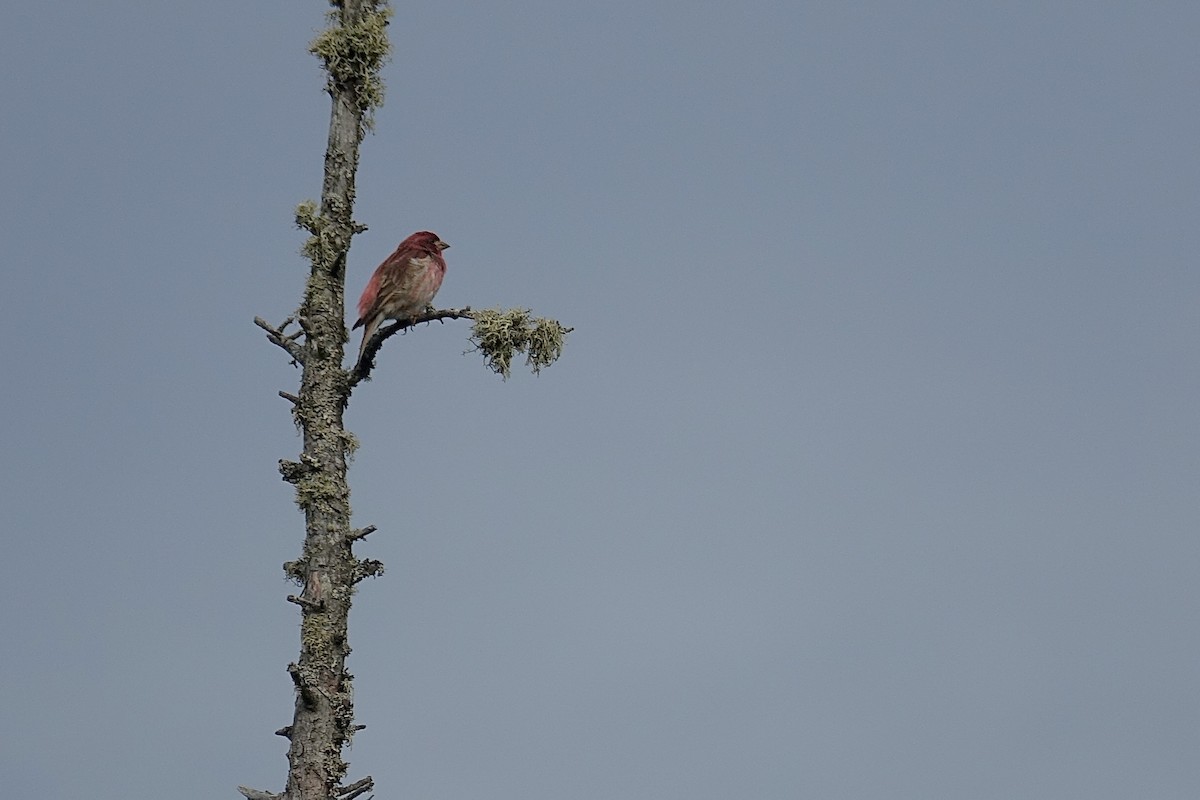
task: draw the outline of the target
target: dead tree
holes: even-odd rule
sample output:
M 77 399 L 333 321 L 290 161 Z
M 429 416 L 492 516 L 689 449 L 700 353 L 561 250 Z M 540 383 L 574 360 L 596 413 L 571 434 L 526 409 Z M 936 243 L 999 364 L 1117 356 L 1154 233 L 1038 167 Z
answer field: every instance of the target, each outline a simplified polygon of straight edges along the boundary
M 346 263 L 352 236 L 367 229 L 352 219 L 360 145 L 384 96 L 379 70 L 389 55 L 387 28 L 392 12 L 381 0 L 330 0 L 329 25 L 311 44 L 311 51 L 323 62 L 332 103 L 320 204 L 307 201 L 297 206 L 296 225 L 310 233 L 302 251 L 311 264 L 302 302 L 295 313 L 276 326 L 256 317 L 255 322 L 301 371 L 299 393 L 281 391 L 303 436 L 300 458 L 278 462 L 282 478 L 295 487 L 296 502 L 305 516 L 305 538 L 300 558 L 284 563 L 284 571 L 302 590 L 286 598 L 301 610 L 300 657 L 286 667 L 296 691 L 293 722 L 275 732 L 289 741 L 287 782 L 282 794 L 240 787 L 241 794 L 254 800 L 352 800 L 374 788 L 370 776 L 344 785 L 347 766 L 342 753 L 356 731 L 350 673 L 346 669 L 349 612 L 356 583 L 382 573 L 382 562 L 355 557 L 353 546 L 376 529 L 374 525 L 352 529 L 346 461 L 357 445 L 354 436 L 344 428 L 343 415 L 355 387 L 368 378 L 381 345 L 395 333 L 426 321 L 472 318 L 471 340 L 490 368 L 507 378 L 514 354 L 523 353 L 534 372 L 558 359 L 568 330 L 553 320 L 533 318 L 528 310 L 430 310 L 416 317 L 384 326 L 373 336 L 361 363 L 350 371 L 342 367 L 348 334 L 344 320 Z

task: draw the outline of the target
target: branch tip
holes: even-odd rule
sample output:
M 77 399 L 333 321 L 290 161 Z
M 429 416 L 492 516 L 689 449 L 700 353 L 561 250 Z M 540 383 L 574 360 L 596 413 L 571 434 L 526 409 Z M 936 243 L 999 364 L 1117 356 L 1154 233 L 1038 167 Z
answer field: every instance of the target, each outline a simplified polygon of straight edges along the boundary
M 285 335 L 283 331 L 291 321 L 290 317 L 278 328 L 272 326 L 260 317 L 254 317 L 254 324 L 264 330 L 269 341 L 287 352 L 293 359 L 293 364 L 305 364 L 306 354 L 304 349 L 295 339 Z
M 363 528 L 356 529 L 347 534 L 347 540 L 351 542 L 361 540 L 378 529 L 375 525 L 369 525 Z
M 368 776 L 347 786 L 336 789 L 336 796 L 342 800 L 351 800 L 372 789 L 374 784 L 372 776 Z
M 239 793 L 249 800 L 278 800 L 283 797 L 283 794 L 277 794 L 238 785 L 237 789 Z
M 324 609 L 324 603 L 310 600 L 301 596 L 291 595 L 286 596 L 286 601 L 295 604 L 306 610 L 313 611 Z

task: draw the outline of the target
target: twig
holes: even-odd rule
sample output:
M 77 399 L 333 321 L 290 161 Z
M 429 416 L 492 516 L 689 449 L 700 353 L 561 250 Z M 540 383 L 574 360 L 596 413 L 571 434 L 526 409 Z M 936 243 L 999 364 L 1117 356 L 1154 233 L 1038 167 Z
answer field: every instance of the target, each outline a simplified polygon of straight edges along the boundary
M 394 322 L 378 329 L 368 342 L 360 360 L 351 372 L 350 388 L 368 378 L 374 366 L 374 360 L 384 341 L 397 333 L 422 323 L 437 321 L 443 322 L 448 319 L 474 319 L 475 315 L 470 306 L 457 309 L 429 309 L 409 319 Z
M 247 800 L 278 800 L 283 797 L 283 794 L 276 794 L 243 786 L 238 786 L 237 789 Z
M 336 790 L 337 797 L 341 798 L 341 800 L 352 800 L 357 797 L 373 788 L 373 778 L 368 776 L 354 783 Z
M 370 534 L 376 531 L 377 529 L 375 525 L 369 525 L 363 528 L 356 529 L 347 534 L 347 541 L 353 542 L 363 539 Z
M 289 322 L 291 318 L 278 328 L 272 326 L 260 317 L 254 317 L 254 324 L 266 331 L 268 340 L 286 351 L 292 358 L 294 364 L 301 364 L 305 363 L 306 354 L 304 349 L 298 342 L 284 334 L 283 330 Z
M 289 602 L 298 605 L 307 610 L 319 610 L 324 608 L 324 603 L 310 600 L 301 596 L 293 595 L 289 595 L 285 598 Z

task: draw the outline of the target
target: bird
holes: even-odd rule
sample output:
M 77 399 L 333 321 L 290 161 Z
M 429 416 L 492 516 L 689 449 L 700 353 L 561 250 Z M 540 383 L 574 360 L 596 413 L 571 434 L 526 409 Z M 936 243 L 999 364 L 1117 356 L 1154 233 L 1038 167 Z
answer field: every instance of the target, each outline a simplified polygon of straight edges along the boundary
M 367 344 L 384 321 L 409 319 L 429 306 L 441 286 L 447 267 L 442 252 L 451 246 L 431 231 L 419 231 L 405 238 L 391 254 L 376 268 L 359 299 L 357 307 L 359 318 L 351 328 L 365 327 L 356 366 L 361 367 Z

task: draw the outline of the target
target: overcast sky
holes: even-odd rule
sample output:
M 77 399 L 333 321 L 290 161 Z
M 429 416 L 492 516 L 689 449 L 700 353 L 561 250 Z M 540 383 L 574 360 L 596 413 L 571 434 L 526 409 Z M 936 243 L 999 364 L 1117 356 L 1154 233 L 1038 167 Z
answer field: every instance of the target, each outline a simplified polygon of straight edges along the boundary
M 1192 2 L 516 2 L 397 3 L 385 106 L 363 147 L 349 296 L 408 232 L 430 228 L 452 244 L 440 306 L 526 306 L 576 328 L 558 365 L 502 382 L 469 349 L 465 323 L 434 324 L 386 342 L 373 382 L 358 387 L 345 420 L 363 444 L 351 471 L 355 524 L 380 527 L 359 553 L 386 562 L 386 576 L 360 586 L 350 625 L 359 723 L 348 780 L 374 775 L 379 796 L 450 800 L 1009 799 L 1200 797 L 1200 425 L 1200 6 Z M 298 305 L 305 273 L 293 207 L 319 194 L 328 105 L 319 65 L 306 51 L 326 5 L 278 0 L 117 3 L 8 3 L 0 33 L 0 210 L 7 302 L 0 323 L 2 490 L 0 775 L 11 798 L 234 798 L 236 784 L 281 790 L 293 691 L 284 667 L 298 654 L 298 615 L 279 565 L 299 555 L 303 521 L 275 467 L 301 447 L 279 389 L 295 391 L 299 375 L 250 322 L 256 314 L 278 322 Z

